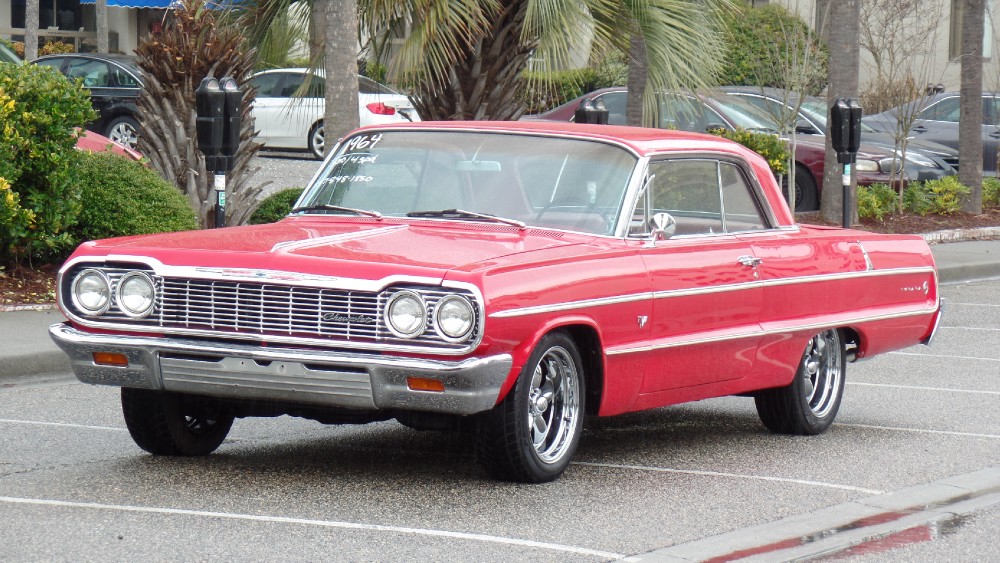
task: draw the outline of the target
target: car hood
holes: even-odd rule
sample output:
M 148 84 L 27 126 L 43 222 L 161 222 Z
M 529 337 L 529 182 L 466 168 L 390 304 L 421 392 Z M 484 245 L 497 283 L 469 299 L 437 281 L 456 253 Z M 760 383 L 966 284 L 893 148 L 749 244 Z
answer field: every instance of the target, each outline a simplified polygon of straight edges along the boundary
M 290 217 L 274 224 L 117 238 L 84 243 L 73 257 L 111 256 L 119 260 L 145 257 L 164 265 L 217 269 L 251 269 L 265 276 L 265 272 L 293 272 L 301 274 L 371 280 L 402 276 L 426 278 L 428 282 L 439 281 L 454 269 L 469 272 L 512 263 L 515 256 L 551 249 L 561 249 L 593 240 L 595 236 L 543 229 L 522 229 L 502 224 L 457 221 L 314 217 Z

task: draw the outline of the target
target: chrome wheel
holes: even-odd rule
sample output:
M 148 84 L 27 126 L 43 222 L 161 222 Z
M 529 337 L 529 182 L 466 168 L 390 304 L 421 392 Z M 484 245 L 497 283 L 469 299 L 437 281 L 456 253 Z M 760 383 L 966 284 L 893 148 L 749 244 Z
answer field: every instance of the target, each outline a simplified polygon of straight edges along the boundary
M 530 429 L 532 445 L 540 460 L 546 463 L 553 463 L 558 461 L 567 453 L 575 435 L 579 410 L 579 375 L 569 352 L 559 346 L 549 349 L 535 367 L 528 392 L 528 425 Z
M 824 432 L 833 422 L 840 407 L 845 381 L 845 348 L 842 333 L 834 328 L 815 335 L 808 340 L 796 372 L 790 384 L 783 387 L 760 390 L 754 394 L 756 408 L 761 420 L 768 429 L 777 433 L 805 435 L 812 435 Z
M 842 368 L 840 355 L 836 349 L 839 344 L 839 339 L 835 331 L 828 331 L 813 337 L 807 347 L 803 360 L 802 373 L 804 389 L 808 406 L 816 417 L 826 417 L 839 398 L 839 389 L 841 389 Z
M 498 405 L 477 417 L 476 432 L 476 455 L 489 474 L 501 479 L 528 483 L 548 482 L 558 478 L 572 460 L 581 438 L 586 396 L 586 376 L 583 362 L 576 342 L 567 332 L 555 331 L 544 336 L 537 344 L 525 363 L 513 387 Z
M 318 159 L 324 158 L 325 140 L 324 125 L 320 122 L 313 126 L 309 133 L 308 142 L 308 146 L 314 157 Z

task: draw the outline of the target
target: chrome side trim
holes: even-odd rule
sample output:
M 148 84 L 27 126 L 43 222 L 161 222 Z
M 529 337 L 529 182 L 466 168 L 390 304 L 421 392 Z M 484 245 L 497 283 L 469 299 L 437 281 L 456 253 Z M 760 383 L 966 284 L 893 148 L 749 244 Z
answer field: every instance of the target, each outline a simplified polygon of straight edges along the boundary
M 643 345 L 631 345 L 605 348 L 605 354 L 609 356 L 641 352 L 650 352 L 656 350 L 726 341 L 791 333 L 795 332 L 816 330 L 834 327 L 922 315 L 932 313 L 937 310 L 937 305 L 906 312 L 858 317 L 840 318 L 833 321 L 806 323 L 779 328 L 767 329 L 761 328 L 757 330 L 724 335 L 708 336 L 685 335 L 665 338 L 659 341 Z
M 866 266 L 866 271 L 873 271 L 874 267 L 869 255 L 867 251 L 860 240 L 857 243 L 862 252 L 863 256 Z
M 849 279 L 925 273 L 936 273 L 933 267 L 920 267 L 918 268 L 907 268 L 826 274 L 814 276 L 805 276 L 776 280 L 766 280 L 688 289 L 664 291 L 598 298 L 499 311 L 489 314 L 490 318 L 509 318 L 535 314 L 556 312 L 652 299 L 671 298 L 744 290 L 772 286 L 812 283 Z
M 537 306 L 494 312 L 488 316 L 492 318 L 507 318 L 538 314 L 609 305 L 653 299 L 653 293 L 640 293 L 636 294 L 592 299 L 548 305 Z
M 939 301 L 939 309 L 930 335 L 920 343 L 929 346 L 930 346 L 937 335 L 943 315 L 944 303 L 945 301 L 942 297 Z

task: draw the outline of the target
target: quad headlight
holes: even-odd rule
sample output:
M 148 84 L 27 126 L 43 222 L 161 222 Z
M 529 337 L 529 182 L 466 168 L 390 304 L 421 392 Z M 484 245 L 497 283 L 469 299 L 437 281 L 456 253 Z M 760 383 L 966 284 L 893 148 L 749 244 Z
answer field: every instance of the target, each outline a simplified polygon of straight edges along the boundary
M 398 337 L 407 338 L 415 338 L 424 332 L 427 322 L 427 307 L 424 300 L 418 293 L 408 290 L 403 290 L 392 295 L 386 305 L 384 317 L 389 330 Z
M 450 341 L 459 341 L 467 338 L 472 331 L 475 323 L 475 313 L 472 305 L 466 298 L 456 295 L 451 295 L 440 300 L 436 306 L 434 316 L 436 330 L 443 339 Z
M 73 303 L 83 314 L 91 316 L 101 315 L 107 311 L 111 302 L 111 287 L 110 282 L 105 274 L 99 270 L 93 269 L 86 269 L 79 273 L 73 281 L 71 292 L 71 298 Z
M 139 318 L 148 316 L 153 309 L 155 301 L 155 288 L 152 280 L 145 272 L 133 271 L 122 277 L 118 283 L 116 293 L 117 303 L 122 312 L 131 317 Z

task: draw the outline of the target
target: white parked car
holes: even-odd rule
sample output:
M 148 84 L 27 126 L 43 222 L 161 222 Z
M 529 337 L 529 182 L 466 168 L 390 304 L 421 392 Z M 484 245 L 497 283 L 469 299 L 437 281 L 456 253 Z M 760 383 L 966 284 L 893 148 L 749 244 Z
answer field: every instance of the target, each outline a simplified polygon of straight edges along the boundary
M 296 149 L 307 149 L 317 158 L 322 158 L 324 151 L 324 138 L 323 119 L 325 108 L 323 70 L 317 70 L 305 96 L 295 97 L 296 92 L 302 87 L 310 71 L 304 68 L 289 68 L 263 71 L 253 75 L 252 82 L 257 91 L 253 111 L 258 131 L 257 140 L 269 148 Z M 358 76 L 360 126 L 421 120 L 407 96 L 366 77 Z

